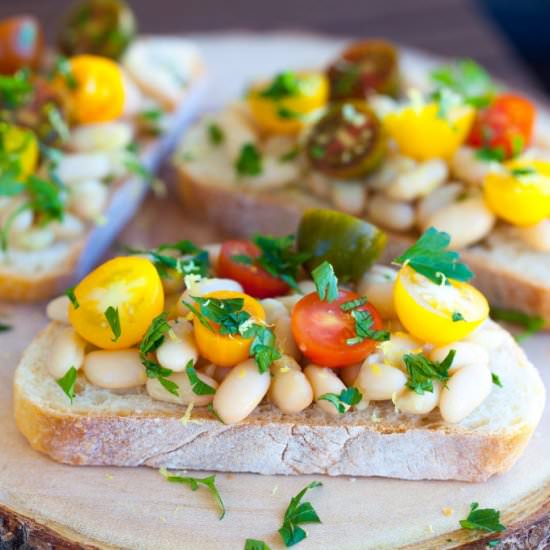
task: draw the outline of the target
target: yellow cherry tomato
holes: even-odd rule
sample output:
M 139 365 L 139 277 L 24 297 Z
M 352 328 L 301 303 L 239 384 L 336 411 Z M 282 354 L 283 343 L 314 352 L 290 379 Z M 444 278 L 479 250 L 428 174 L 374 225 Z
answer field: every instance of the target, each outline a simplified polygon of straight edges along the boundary
M 117 257 L 101 265 L 88 275 L 75 287 L 74 291 L 79 307 L 69 304 L 69 319 L 76 332 L 83 338 L 101 349 L 119 349 L 131 347 L 140 341 L 149 327 L 153 319 L 163 311 L 164 301 L 163 287 L 157 271 L 149 260 L 137 257 Z M 104 313 L 110 307 L 117 308 L 121 332 L 120 337 L 115 341 L 112 329 Z
M 451 280 L 449 285 L 438 285 L 418 273 L 409 267 L 403 267 L 398 274 L 394 292 L 394 303 L 399 320 L 409 333 L 420 340 L 438 345 L 444 345 L 464 338 L 482 323 L 489 316 L 489 305 L 483 294 L 467 283 Z
M 33 131 L 3 122 L 0 126 L 0 139 L 2 140 L 3 150 L 7 153 L 14 156 L 15 160 L 19 163 L 19 170 L 18 179 L 24 179 L 34 172 L 36 167 L 39 153 L 38 141 Z
M 519 226 L 526 226 L 535 225 L 550 215 L 550 162 L 531 160 L 518 160 L 505 162 L 505 172 L 489 172 L 484 179 L 484 197 L 489 208 L 498 216 L 509 223 Z
M 278 74 L 271 82 L 258 84 L 252 87 L 247 98 L 254 120 L 262 130 L 269 133 L 290 134 L 299 132 L 307 122 L 308 118 L 327 103 L 329 92 L 329 84 L 327 79 L 323 74 L 308 72 L 296 73 L 288 71 Z
M 207 327 L 202 324 L 195 315 L 193 319 L 195 340 L 201 356 L 207 359 L 217 366 L 224 367 L 232 367 L 240 363 L 249 357 L 249 352 L 252 339 L 243 337 L 236 335 L 221 335 L 217 331 L 213 332 Z M 204 298 L 230 299 L 241 298 L 244 300 L 243 310 L 249 313 L 254 320 L 260 322 L 265 321 L 265 311 L 258 301 L 246 294 L 234 291 L 215 291 L 205 295 Z M 215 323 L 210 322 L 213 328 L 217 329 Z
M 435 101 L 425 104 L 411 105 L 390 113 L 383 119 L 383 125 L 390 136 L 396 141 L 400 151 L 404 154 L 421 162 L 435 157 L 449 159 L 465 140 L 474 120 L 475 112 L 473 108 L 466 106 L 454 106 L 444 117 L 440 113 L 440 107 Z
M 68 89 L 69 99 L 73 119 L 78 123 L 87 123 L 106 122 L 118 118 L 123 112 L 125 97 L 125 91 L 122 71 L 116 63 L 106 58 L 90 55 L 79 55 L 70 59 L 71 70 L 77 85 Z

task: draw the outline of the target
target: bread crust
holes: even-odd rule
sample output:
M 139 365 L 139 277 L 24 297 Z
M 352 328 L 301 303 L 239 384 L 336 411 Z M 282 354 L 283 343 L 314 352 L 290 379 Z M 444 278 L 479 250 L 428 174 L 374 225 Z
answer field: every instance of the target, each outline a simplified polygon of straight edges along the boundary
M 219 187 L 195 180 L 183 162 L 177 162 L 172 172 L 179 195 L 189 215 L 204 220 L 217 227 L 228 235 L 245 238 L 257 233 L 282 235 L 296 232 L 302 213 L 309 208 L 316 207 L 333 208 L 329 203 L 297 191 L 294 194 L 282 191 L 266 194 L 246 192 L 233 188 Z M 530 315 L 540 316 L 545 320 L 546 326 L 550 327 L 550 286 L 532 280 L 518 272 L 495 265 L 472 249 L 461 250 L 461 257 L 472 269 L 475 274 L 474 285 L 483 292 L 492 306 L 521 310 Z M 389 263 L 416 240 L 412 235 L 388 233 L 388 245 L 379 261 Z
M 246 420 L 234 425 L 224 425 L 204 408 L 194 409 L 191 422 L 181 422 L 184 408 L 151 400 L 144 395 L 138 413 L 129 406 L 108 409 L 71 407 L 64 397 L 58 402 L 29 388 L 29 379 L 46 370 L 48 349 L 60 325 L 52 322 L 27 348 L 16 371 L 14 382 L 14 407 L 16 424 L 33 448 L 62 463 L 77 465 L 141 466 L 289 475 L 312 474 L 391 477 L 414 480 L 423 479 L 452 479 L 478 482 L 510 469 L 522 453 L 540 417 L 544 403 L 544 389 L 530 417 L 521 422 L 496 431 L 444 424 L 437 411 L 423 417 L 397 414 L 390 402 L 377 403 L 377 416 L 371 410 L 350 412 L 343 417 L 330 415 L 314 406 L 299 414 L 286 415 L 268 403 L 260 405 Z M 509 335 L 504 344 L 507 357 L 519 367 L 534 369 Z M 40 383 L 52 382 L 46 373 Z M 532 387 L 535 396 L 539 388 Z

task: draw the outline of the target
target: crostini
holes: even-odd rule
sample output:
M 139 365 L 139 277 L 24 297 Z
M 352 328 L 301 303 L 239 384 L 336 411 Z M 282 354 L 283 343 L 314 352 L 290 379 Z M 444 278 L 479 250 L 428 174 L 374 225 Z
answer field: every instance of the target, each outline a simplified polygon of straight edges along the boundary
M 545 390 L 538 373 L 509 333 L 488 319 L 489 308 L 486 297 L 468 283 L 473 274 L 456 252 L 448 250 L 449 236 L 430 227 L 412 247 L 394 260 L 399 270 L 374 263 L 384 247 L 385 235 L 369 223 L 339 212 L 313 209 L 303 217 L 296 237 L 259 237 L 200 248 L 188 241 L 160 245 L 154 250 L 128 249 L 128 255 L 108 261 L 47 307 L 51 323 L 31 342 L 14 374 L 14 401 L 16 424 L 33 448 L 67 464 L 167 467 L 270 474 L 317 474 L 481 481 L 509 469 L 522 453 L 540 419 L 545 401 Z
M 202 66 L 197 50 L 186 40 L 155 37 L 136 38 L 132 12 L 124 2 L 108 3 L 91 0 L 77 6 L 68 14 L 60 31 L 59 50 L 48 51 L 44 49 L 40 24 L 31 17 L 15 17 L 2 22 L 4 32 L 0 34 L 0 109 L 2 114 L 0 126 L 0 299 L 19 301 L 33 301 L 57 295 L 75 277 L 81 277 L 95 264 L 114 237 L 136 210 L 146 190 L 153 181 L 152 173 L 168 149 L 196 101 Z M 100 11 L 117 5 L 118 12 L 106 14 Z M 154 63 L 154 80 L 148 79 Z M 116 45 L 108 40 L 117 36 Z
M 493 306 L 516 309 L 550 322 L 550 220 L 550 148 L 547 119 L 528 98 L 499 89 L 484 69 L 469 59 L 441 66 L 413 60 L 400 68 L 397 47 L 383 41 L 369 40 L 352 44 L 323 71 L 281 72 L 269 80 L 251 84 L 244 98 L 225 105 L 219 112 L 206 114 L 184 136 L 173 160 L 179 192 L 190 213 L 205 218 L 235 236 L 249 236 L 256 232 L 279 234 L 295 230 L 305 208 L 330 207 L 370 220 L 389 232 L 388 260 L 410 245 L 427 227 L 434 226 L 451 235 L 451 247 L 459 250 L 477 274 L 474 284 L 484 292 Z

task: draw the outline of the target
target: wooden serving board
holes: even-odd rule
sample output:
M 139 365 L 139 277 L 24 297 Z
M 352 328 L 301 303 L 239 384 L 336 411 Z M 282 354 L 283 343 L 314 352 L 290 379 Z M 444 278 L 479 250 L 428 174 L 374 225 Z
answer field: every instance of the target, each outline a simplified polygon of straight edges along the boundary
M 509 473 L 482 484 L 451 482 L 417 482 L 371 478 L 285 477 L 238 474 L 217 474 L 218 485 L 228 511 L 221 522 L 209 494 L 203 489 L 193 493 L 188 487 L 166 483 L 155 470 L 62 466 L 33 451 L 18 433 L 12 417 L 11 381 L 20 353 L 46 321 L 43 304 L 32 306 L 0 305 L 0 320 L 14 325 L 13 331 L 0 333 L 0 535 L 0 549 L 31 548 L 105 548 L 211 550 L 242 550 L 246 538 L 262 539 L 273 549 L 283 548 L 277 532 L 290 498 L 313 479 L 320 479 L 324 486 L 307 494 L 324 523 L 308 527 L 309 537 L 297 547 L 301 549 L 352 550 L 382 548 L 483 548 L 492 537 L 458 529 L 458 520 L 466 516 L 471 502 L 478 501 L 482 507 L 500 508 L 508 530 L 501 536 L 506 548 L 550 548 L 550 411 L 548 406 L 540 425 L 524 456 Z M 253 47 L 236 36 L 202 42 L 211 73 L 227 76 L 225 64 L 245 51 L 255 51 L 278 66 L 263 68 L 263 73 L 285 66 L 276 59 L 292 57 L 297 67 L 321 63 L 340 48 L 342 42 L 292 37 L 255 39 Z M 185 217 L 171 193 L 163 198 L 150 197 L 121 237 L 120 242 L 147 245 L 185 237 L 202 243 L 218 241 L 223 237 Z M 530 358 L 540 368 L 546 383 L 550 388 L 550 335 L 537 335 L 524 345 Z M 214 52 L 224 52 L 218 66 Z M 449 516 L 442 511 L 448 507 L 454 512 Z M 252 77 L 254 70 L 241 78 Z

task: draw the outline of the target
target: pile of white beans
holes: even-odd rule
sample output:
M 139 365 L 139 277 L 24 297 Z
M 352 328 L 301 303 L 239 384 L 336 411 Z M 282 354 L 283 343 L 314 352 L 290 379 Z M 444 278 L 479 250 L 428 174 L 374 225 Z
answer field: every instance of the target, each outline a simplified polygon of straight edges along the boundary
M 339 414 L 333 403 L 318 398 L 327 393 L 339 394 L 347 387 L 357 387 L 364 399 L 355 407 L 360 410 L 367 408 L 370 402 L 393 400 L 396 410 L 406 414 L 426 415 L 438 407 L 443 420 L 452 423 L 461 421 L 479 406 L 490 393 L 492 386 L 488 352 L 484 346 L 485 338 L 476 338 L 475 333 L 467 339 L 442 348 L 424 344 L 403 332 L 396 318 L 393 302 L 395 270 L 376 265 L 359 283 L 357 291 L 366 295 L 392 327 L 391 340 L 382 343 L 363 363 L 340 369 L 332 369 L 305 362 L 291 332 L 291 310 L 301 297 L 299 293 L 261 301 L 266 313 L 266 321 L 273 329 L 282 358 L 273 363 L 269 372 L 260 373 L 254 359 L 249 359 L 232 368 L 221 368 L 200 358 L 194 339 L 192 323 L 188 319 L 188 312 L 181 300 L 219 290 L 243 291 L 237 281 L 216 278 L 188 281 L 189 288 L 183 288 L 183 280 L 168 283 L 171 292 L 166 300 L 171 329 L 155 353 L 158 364 L 174 372 L 169 378 L 179 386 L 179 396 L 172 395 L 155 379 L 148 379 L 137 348 L 110 351 L 94 349 L 79 336 L 70 325 L 67 317 L 68 299 L 63 296 L 52 301 L 47 310 L 49 318 L 65 325 L 58 333 L 51 347 L 48 365 L 51 376 L 59 380 L 71 366 L 80 370 L 91 384 L 113 390 L 145 389 L 151 398 L 181 405 L 205 406 L 211 404 L 222 421 L 228 424 L 243 421 L 264 399 L 285 413 L 298 413 L 315 404 L 331 416 Z M 450 377 L 445 387 L 434 380 L 434 391 L 420 395 L 406 387 L 408 379 L 403 354 L 422 352 L 434 361 L 442 361 L 452 348 L 456 355 L 449 373 Z M 189 360 L 195 365 L 199 378 L 217 391 L 214 395 L 195 395 L 185 370 Z M 315 289 L 311 280 L 299 282 L 302 292 L 307 293 Z M 210 247 L 210 254 L 215 257 L 219 247 Z
M 254 125 L 246 103 L 232 103 L 215 116 L 210 115 L 199 122 L 205 136 L 209 125 L 214 121 L 223 130 L 225 139 L 221 145 L 209 145 L 206 136 L 201 144 L 204 162 L 208 162 L 208 149 L 222 149 L 233 166 L 244 144 L 253 143 L 262 154 L 263 170 L 261 174 L 244 178 L 240 183 L 254 190 L 268 190 L 296 184 L 304 185 L 307 190 L 343 211 L 356 216 L 363 216 L 381 227 L 394 232 L 423 231 L 431 226 L 451 234 L 451 247 L 459 249 L 478 243 L 489 235 L 496 223 L 496 218 L 483 200 L 482 187 L 484 176 L 490 171 L 503 170 L 499 163 L 481 160 L 476 157 L 474 149 L 466 146 L 460 147 L 450 161 L 439 158 L 418 162 L 399 153 L 391 142 L 390 150 L 380 169 L 362 181 L 337 180 L 311 170 L 300 153 L 294 161 L 282 161 L 281 156 L 301 146 L 307 133 L 307 128 L 302 136 L 294 137 L 261 134 Z M 550 220 L 545 220 L 536 226 L 518 229 L 516 234 L 529 248 L 540 251 L 550 251 Z M 543 158 L 549 153 L 532 149 L 524 153 L 524 157 Z M 234 182 L 237 177 L 229 170 L 220 170 L 219 178 Z M 201 151 L 192 151 L 200 163 Z M 186 149 L 185 139 L 181 149 Z

